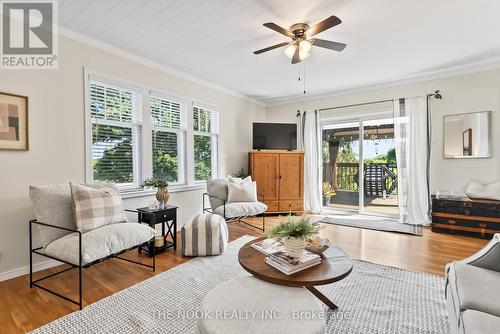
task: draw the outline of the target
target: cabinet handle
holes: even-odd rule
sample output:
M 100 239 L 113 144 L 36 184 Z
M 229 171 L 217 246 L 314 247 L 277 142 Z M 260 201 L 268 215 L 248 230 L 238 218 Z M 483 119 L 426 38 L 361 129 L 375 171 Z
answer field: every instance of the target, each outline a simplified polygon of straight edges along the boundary
M 450 220 L 452 219 L 448 220 L 448 223 L 452 225 L 455 225 L 456 223 L 456 221 L 454 220 Z
M 485 228 L 487 227 L 487 224 L 485 223 L 479 223 L 478 225 L 480 226 L 478 227 Z

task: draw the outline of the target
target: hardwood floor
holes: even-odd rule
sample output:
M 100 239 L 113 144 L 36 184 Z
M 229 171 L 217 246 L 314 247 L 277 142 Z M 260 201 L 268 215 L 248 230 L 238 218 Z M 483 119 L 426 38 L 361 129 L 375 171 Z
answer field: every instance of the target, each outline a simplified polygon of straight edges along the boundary
M 439 275 L 443 275 L 445 263 L 469 256 L 481 248 L 488 241 L 484 240 L 433 233 L 426 227 L 422 237 L 375 231 L 332 225 L 326 225 L 321 234 L 346 250 L 354 258 L 397 267 Z M 29 289 L 29 277 L 26 275 L 0 283 L 0 333 L 24 333 L 77 310 L 76 306 L 37 288 Z M 157 255 L 157 270 L 155 274 L 147 268 L 116 259 L 106 261 L 83 271 L 84 304 L 88 305 L 139 282 L 192 259 L 181 256 L 180 247 L 175 251 L 171 250 Z M 44 284 L 50 283 L 51 288 L 55 288 L 73 298 L 77 299 L 77 271 L 73 270 L 48 280 Z M 230 233 L 230 240 L 234 240 L 246 234 L 261 236 L 261 233 L 241 223 L 231 223 L 229 227 Z M 150 260 L 146 255 L 138 255 L 137 251 L 132 251 L 127 254 L 130 258 L 146 262 Z M 35 278 L 60 270 L 62 266 L 35 273 Z M 268 227 L 278 221 L 279 217 L 266 217 L 266 223 Z M 256 218 L 255 223 L 261 223 L 260 218 Z

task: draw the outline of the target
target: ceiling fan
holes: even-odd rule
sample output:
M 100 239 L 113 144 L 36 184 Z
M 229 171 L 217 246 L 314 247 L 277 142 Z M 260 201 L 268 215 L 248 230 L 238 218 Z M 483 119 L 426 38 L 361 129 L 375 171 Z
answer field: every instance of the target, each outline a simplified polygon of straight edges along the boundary
M 309 56 L 309 52 L 312 46 L 316 46 L 337 51 L 342 51 L 346 46 L 346 44 L 332 41 L 315 38 L 312 38 L 312 36 L 331 28 L 343 22 L 337 17 L 333 15 L 311 27 L 305 23 L 298 23 L 291 26 L 288 30 L 279 26 L 276 24 L 271 22 L 262 24 L 266 27 L 291 38 L 292 42 L 283 42 L 260 50 L 254 51 L 254 54 L 259 54 L 278 48 L 283 47 L 288 45 L 284 52 L 291 59 L 291 63 L 294 64 L 299 63 Z

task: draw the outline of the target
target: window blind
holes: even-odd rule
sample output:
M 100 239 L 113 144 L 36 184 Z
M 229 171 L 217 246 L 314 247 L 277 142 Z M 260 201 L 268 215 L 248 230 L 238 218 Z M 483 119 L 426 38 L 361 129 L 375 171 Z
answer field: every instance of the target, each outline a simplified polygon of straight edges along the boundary
M 96 81 L 90 80 L 90 106 L 92 129 L 92 180 L 113 182 L 122 188 L 138 188 L 141 180 L 141 134 L 140 111 L 140 94 L 132 90 Z
M 152 138 L 153 172 L 154 177 L 163 179 L 173 184 L 182 184 L 186 183 L 186 147 L 185 143 L 186 133 L 184 118 L 184 106 L 180 103 L 153 94 L 150 96 L 152 127 L 153 125 Z
M 207 109 L 194 104 L 193 109 L 194 150 L 194 163 L 195 181 L 201 181 L 218 177 L 218 114 L 216 111 Z

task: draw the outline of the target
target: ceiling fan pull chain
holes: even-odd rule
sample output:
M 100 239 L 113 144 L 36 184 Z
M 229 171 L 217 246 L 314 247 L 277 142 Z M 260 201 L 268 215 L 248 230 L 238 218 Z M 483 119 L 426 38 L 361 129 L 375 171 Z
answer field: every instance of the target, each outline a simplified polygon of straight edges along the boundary
M 304 70 L 303 77 L 303 93 L 306 94 L 306 64 L 307 63 L 303 62 L 303 72 Z
M 302 81 L 301 80 L 301 76 L 300 67 L 301 66 L 300 62 L 298 68 L 297 66 L 298 70 L 298 82 Z

